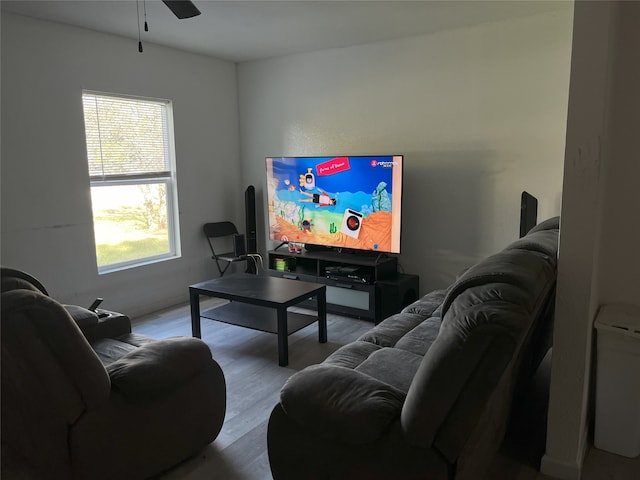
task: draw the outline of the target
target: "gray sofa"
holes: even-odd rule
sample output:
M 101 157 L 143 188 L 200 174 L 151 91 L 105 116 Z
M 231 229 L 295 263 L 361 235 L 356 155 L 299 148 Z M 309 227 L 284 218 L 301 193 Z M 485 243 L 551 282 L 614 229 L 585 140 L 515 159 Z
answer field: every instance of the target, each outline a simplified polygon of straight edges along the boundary
M 376 326 L 356 341 L 339 349 L 321 364 L 308 367 L 292 376 L 282 388 L 280 403 L 273 409 L 268 426 L 268 450 L 271 469 L 274 479 L 480 479 L 501 445 L 514 399 L 531 376 L 550 347 L 555 292 L 559 218 L 552 218 L 536 226 L 524 237 L 468 269 L 446 290 L 433 291 Z
M 226 403 L 226 387 L 223 373 L 205 342 L 191 337 L 177 337 L 159 340 L 132 333 L 129 317 L 111 312 L 104 317 L 81 307 L 61 304 L 49 296 L 43 285 L 27 273 L 2 267 L 1 366 L 1 477 L 8 479 L 40 479 L 141 480 L 158 474 L 197 453 L 216 438 L 224 422 Z

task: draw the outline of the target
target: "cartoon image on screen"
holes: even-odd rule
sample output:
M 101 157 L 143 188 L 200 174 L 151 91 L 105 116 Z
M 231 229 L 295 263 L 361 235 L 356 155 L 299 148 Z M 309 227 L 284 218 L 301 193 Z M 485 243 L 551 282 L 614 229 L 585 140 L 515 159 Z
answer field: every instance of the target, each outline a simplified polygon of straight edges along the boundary
M 270 239 L 278 241 L 285 237 L 290 241 L 331 247 L 400 253 L 400 216 L 402 177 L 402 156 L 368 156 L 346 157 L 284 157 L 266 158 Z

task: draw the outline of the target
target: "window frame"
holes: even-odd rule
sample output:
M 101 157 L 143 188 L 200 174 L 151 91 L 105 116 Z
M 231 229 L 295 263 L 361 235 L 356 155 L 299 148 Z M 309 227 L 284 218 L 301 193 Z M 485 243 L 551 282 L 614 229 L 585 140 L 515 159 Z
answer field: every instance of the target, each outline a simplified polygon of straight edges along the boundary
M 168 164 L 169 169 L 164 171 L 130 174 L 115 174 L 89 175 L 89 187 L 109 187 L 141 185 L 165 184 L 167 217 L 167 233 L 169 248 L 167 253 L 118 262 L 100 266 L 98 262 L 95 228 L 95 214 L 92 201 L 91 202 L 94 250 L 96 254 L 96 263 L 98 274 L 104 274 L 182 257 L 180 239 L 175 146 L 173 112 L 173 106 L 171 100 L 121 94 L 109 93 L 82 89 L 82 95 L 84 131 L 86 153 L 86 165 L 89 172 L 89 154 L 87 140 L 86 118 L 84 112 L 84 106 L 85 96 L 90 96 L 112 98 L 118 100 L 148 102 L 162 104 L 165 117 Z

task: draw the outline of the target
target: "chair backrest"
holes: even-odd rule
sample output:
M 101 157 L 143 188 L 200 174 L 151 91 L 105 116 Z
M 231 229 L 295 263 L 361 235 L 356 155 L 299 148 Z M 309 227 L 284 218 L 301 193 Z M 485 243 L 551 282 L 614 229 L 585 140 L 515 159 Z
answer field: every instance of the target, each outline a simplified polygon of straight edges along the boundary
M 232 222 L 228 221 L 223 221 L 221 222 L 217 222 L 207 223 L 203 226 L 203 230 L 207 238 L 215 238 L 229 236 L 239 233 L 236 227 Z
M 216 252 L 214 246 L 214 241 L 211 240 L 226 237 L 232 237 L 238 233 L 236 225 L 229 221 L 223 221 L 219 222 L 206 223 L 203 227 L 203 231 L 207 239 L 213 257 L 217 262 L 220 255 L 229 256 L 232 248 L 232 244 L 229 240 L 228 246 L 228 250 L 225 250 L 225 253 L 221 253 L 220 251 Z M 218 248 L 222 245 L 218 244 Z
M 220 276 L 223 276 L 232 262 L 245 261 L 247 257 L 244 253 L 236 253 L 237 249 L 234 242 L 229 242 L 229 249 L 223 253 L 215 251 L 213 239 L 224 237 L 228 237 L 230 239 L 239 234 L 236 226 L 230 221 L 206 223 L 203 227 L 203 231 L 206 237 L 212 254 L 212 258 L 215 260 Z

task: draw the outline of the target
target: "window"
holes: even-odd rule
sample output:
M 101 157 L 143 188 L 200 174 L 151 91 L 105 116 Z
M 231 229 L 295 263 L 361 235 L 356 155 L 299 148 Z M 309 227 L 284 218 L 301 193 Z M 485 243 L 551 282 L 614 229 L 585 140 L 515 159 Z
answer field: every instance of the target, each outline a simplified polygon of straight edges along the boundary
M 171 103 L 167 101 L 115 96 L 83 92 L 83 102 L 86 139 L 98 273 L 103 273 L 179 256 L 175 163 Z

